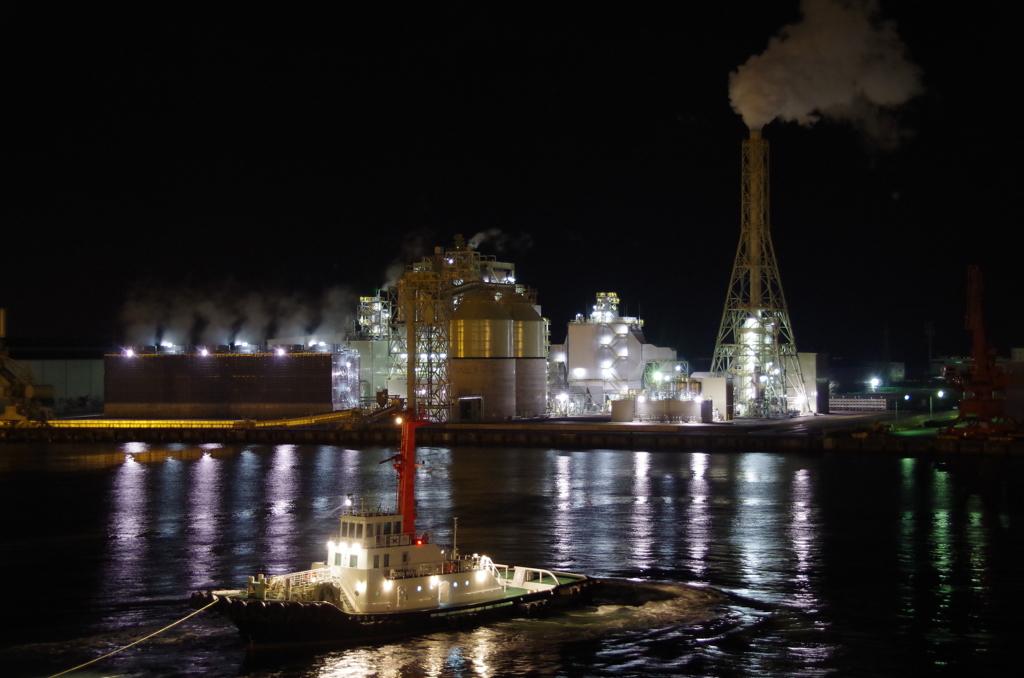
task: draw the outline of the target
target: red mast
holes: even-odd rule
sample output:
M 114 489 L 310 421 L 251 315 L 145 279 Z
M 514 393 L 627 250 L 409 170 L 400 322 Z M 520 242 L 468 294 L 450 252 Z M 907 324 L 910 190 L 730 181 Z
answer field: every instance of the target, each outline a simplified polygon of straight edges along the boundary
M 415 497 L 415 474 L 417 466 L 415 432 L 417 428 L 429 422 L 417 420 L 413 412 L 408 412 L 402 423 L 402 436 L 399 454 L 392 458 L 399 477 L 398 492 L 398 510 L 403 517 L 402 533 L 414 538 L 416 534 L 415 522 L 416 518 Z

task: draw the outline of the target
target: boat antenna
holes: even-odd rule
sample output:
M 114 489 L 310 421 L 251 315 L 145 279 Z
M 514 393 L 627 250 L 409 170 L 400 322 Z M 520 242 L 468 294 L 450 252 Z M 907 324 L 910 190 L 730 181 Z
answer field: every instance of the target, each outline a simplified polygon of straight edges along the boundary
M 453 540 L 452 559 L 458 559 L 457 536 L 458 517 L 453 517 L 454 528 L 453 529 Z

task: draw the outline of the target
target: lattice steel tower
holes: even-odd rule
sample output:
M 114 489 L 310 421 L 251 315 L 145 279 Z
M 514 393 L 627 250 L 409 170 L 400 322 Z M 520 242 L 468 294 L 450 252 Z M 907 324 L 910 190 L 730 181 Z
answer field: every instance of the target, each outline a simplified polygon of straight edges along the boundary
M 733 375 L 735 415 L 747 417 L 767 417 L 784 416 L 793 408 L 803 410 L 806 406 L 806 397 L 792 329 L 780 279 L 769 227 L 769 143 L 761 138 L 760 130 L 751 130 L 749 139 L 742 141 L 741 233 L 711 369 L 720 376 Z

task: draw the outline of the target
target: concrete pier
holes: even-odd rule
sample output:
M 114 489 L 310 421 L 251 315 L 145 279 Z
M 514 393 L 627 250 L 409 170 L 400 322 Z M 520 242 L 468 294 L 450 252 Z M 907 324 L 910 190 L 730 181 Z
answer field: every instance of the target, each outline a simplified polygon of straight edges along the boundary
M 773 421 L 752 421 L 724 424 L 675 424 L 525 421 L 491 424 L 428 424 L 417 431 L 419 445 L 429 446 L 546 447 L 561 449 L 591 449 L 719 451 L 754 452 L 874 452 L 906 455 L 930 453 L 1012 455 L 1024 454 L 1024 438 L 1007 441 L 942 440 L 927 436 L 908 437 L 877 434 L 852 437 L 849 429 L 865 422 L 861 417 L 838 417 Z M 391 426 L 363 429 L 255 428 L 65 428 L 43 426 L 26 428 L 0 427 L 0 442 L 22 443 L 149 442 L 250 444 L 398 445 L 400 436 L 399 427 Z

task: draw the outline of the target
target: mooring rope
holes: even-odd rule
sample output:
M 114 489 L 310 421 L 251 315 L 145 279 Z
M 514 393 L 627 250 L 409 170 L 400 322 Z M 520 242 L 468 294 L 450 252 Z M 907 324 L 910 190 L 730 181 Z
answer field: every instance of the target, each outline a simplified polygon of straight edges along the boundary
M 118 653 L 140 643 L 161 633 L 177 625 L 212 606 L 219 601 L 215 600 L 201 608 L 181 619 L 159 630 L 148 635 L 125 646 L 72 668 L 50 676 L 49 678 L 56 678 L 89 665 Z

